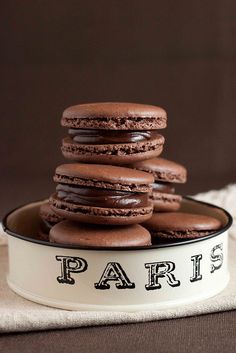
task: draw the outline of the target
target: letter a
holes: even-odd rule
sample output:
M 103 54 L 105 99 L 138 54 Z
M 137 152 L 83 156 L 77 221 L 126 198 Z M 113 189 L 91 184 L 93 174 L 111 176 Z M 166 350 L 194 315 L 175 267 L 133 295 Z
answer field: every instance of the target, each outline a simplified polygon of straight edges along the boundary
M 102 290 L 109 289 L 110 287 L 109 281 L 113 281 L 118 282 L 115 285 L 117 289 L 130 289 L 135 288 L 135 283 L 131 282 L 120 264 L 116 262 L 109 262 L 106 266 L 104 271 L 98 283 L 95 283 L 94 285 L 96 289 L 100 289 Z

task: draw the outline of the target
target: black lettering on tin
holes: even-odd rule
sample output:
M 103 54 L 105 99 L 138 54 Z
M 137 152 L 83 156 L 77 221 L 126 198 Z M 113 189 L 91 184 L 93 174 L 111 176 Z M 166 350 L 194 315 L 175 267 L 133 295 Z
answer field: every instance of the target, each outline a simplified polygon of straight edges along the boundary
M 109 262 L 106 266 L 102 275 L 99 281 L 100 282 L 95 283 L 94 285 L 96 289 L 104 290 L 109 289 L 110 289 L 110 285 L 108 282 L 112 281 L 116 282 L 115 285 L 117 289 L 130 289 L 135 288 L 135 283 L 131 282 L 120 264 L 116 262 Z
M 211 251 L 210 258 L 212 263 L 211 266 L 211 271 L 209 272 L 213 273 L 217 270 L 221 268 L 223 263 L 223 243 L 220 243 L 213 247 Z
M 83 258 L 67 256 L 56 256 L 56 260 L 61 262 L 61 275 L 56 278 L 59 283 L 63 283 L 73 285 L 76 281 L 71 277 L 71 273 L 79 273 L 83 272 L 87 270 L 88 266 L 87 262 Z
M 200 262 L 202 259 L 202 254 L 197 254 L 199 255 L 195 255 L 191 256 L 191 260 L 193 263 L 193 276 L 190 278 L 190 282 L 195 282 L 201 280 L 202 280 L 202 276 L 200 272 Z
M 176 279 L 173 273 L 172 273 L 175 269 L 175 263 L 170 261 L 162 261 L 164 262 L 159 262 L 147 263 L 146 262 L 144 266 L 148 269 L 148 282 L 145 286 L 146 290 L 152 290 L 159 289 L 163 286 L 159 283 L 159 278 L 166 278 L 167 282 L 171 287 L 175 287 L 180 286 L 180 281 Z

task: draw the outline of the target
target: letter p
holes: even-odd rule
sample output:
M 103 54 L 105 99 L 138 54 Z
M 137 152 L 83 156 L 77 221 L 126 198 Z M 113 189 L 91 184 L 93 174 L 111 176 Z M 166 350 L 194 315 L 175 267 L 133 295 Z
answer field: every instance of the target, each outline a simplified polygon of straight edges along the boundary
M 73 285 L 76 281 L 71 277 L 71 273 L 80 273 L 86 271 L 88 266 L 87 262 L 83 259 L 78 257 L 64 256 L 56 256 L 56 260 L 61 262 L 61 275 L 57 277 L 57 281 L 60 283 L 64 283 Z

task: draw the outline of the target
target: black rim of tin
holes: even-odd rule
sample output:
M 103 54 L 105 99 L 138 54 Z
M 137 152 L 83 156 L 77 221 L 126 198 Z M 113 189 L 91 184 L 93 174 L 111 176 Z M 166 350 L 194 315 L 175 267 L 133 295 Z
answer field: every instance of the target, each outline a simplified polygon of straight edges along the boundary
M 57 248 L 71 249 L 80 250 L 85 250 L 108 251 L 128 251 L 147 250 L 151 250 L 161 248 L 166 248 L 190 244 L 207 240 L 216 236 L 223 233 L 229 229 L 233 222 L 232 216 L 224 209 L 218 206 L 208 203 L 201 201 L 196 200 L 190 197 L 185 196 L 184 199 L 189 201 L 220 210 L 225 214 L 228 220 L 227 224 L 219 230 L 210 234 L 210 235 L 197 238 L 193 239 L 184 240 L 167 243 L 150 245 L 150 246 L 114 247 L 110 247 L 82 246 L 62 244 L 53 243 L 37 239 L 30 238 L 26 236 L 18 234 L 8 229 L 7 224 L 7 218 L 14 212 L 19 209 L 31 204 L 39 202 L 43 202 L 44 200 L 35 201 L 19 206 L 12 210 L 7 213 L 4 217 L 2 221 L 3 229 L 7 234 L 25 241 L 45 246 L 49 246 Z

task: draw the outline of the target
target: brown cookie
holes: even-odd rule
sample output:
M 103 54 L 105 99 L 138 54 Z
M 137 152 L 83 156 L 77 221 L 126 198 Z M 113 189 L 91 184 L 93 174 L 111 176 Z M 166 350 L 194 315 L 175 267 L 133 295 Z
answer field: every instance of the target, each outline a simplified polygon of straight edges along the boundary
M 67 219 L 88 223 L 103 224 L 111 224 L 122 225 L 139 223 L 151 217 L 152 211 L 152 204 L 149 200 L 149 193 L 151 190 L 151 185 L 154 180 L 151 174 L 127 168 L 107 165 L 94 165 L 75 163 L 77 164 L 67 164 L 59 166 L 56 170 L 54 181 L 58 183 L 56 193 L 50 197 L 51 206 L 58 215 Z
M 39 210 L 40 222 L 39 237 L 43 240 L 48 240 L 49 231 L 54 225 L 63 220 L 63 218 L 58 215 L 54 212 L 50 206 L 49 202 L 45 202 L 43 203 L 42 203 Z
M 143 227 L 139 225 L 118 226 L 91 225 L 79 223 L 71 221 L 63 221 L 53 227 L 50 232 L 50 241 L 61 244 L 66 244 L 82 246 L 101 247 L 119 247 L 142 246 L 151 245 L 151 237 L 149 232 Z
M 142 224 L 145 228 L 149 230 L 151 234 L 153 239 L 153 243 L 157 243 L 161 240 L 180 240 L 193 239 L 209 235 L 215 231 L 219 230 L 221 226 L 221 222 L 217 219 L 209 216 L 204 215 L 187 213 L 179 212 L 168 212 L 164 213 L 154 213 L 152 217 L 147 221 Z
M 185 183 L 187 178 L 187 172 L 185 167 L 173 161 L 168 160 L 163 158 L 154 158 L 152 159 L 143 161 L 132 164 L 133 168 L 151 173 L 154 176 L 155 180 L 151 197 L 154 207 L 154 211 L 166 212 L 177 211 L 180 207 L 180 205 L 182 198 L 180 195 L 175 194 L 175 190 L 174 183 Z
M 157 132 L 157 129 L 165 128 L 167 118 L 165 110 L 157 106 L 129 103 L 92 103 L 73 106 L 66 109 L 63 113 L 61 125 L 69 128 L 69 136 L 63 139 L 62 152 L 66 158 L 82 162 L 108 164 L 116 165 L 127 164 L 157 156 L 162 152 L 164 141 L 164 137 Z

